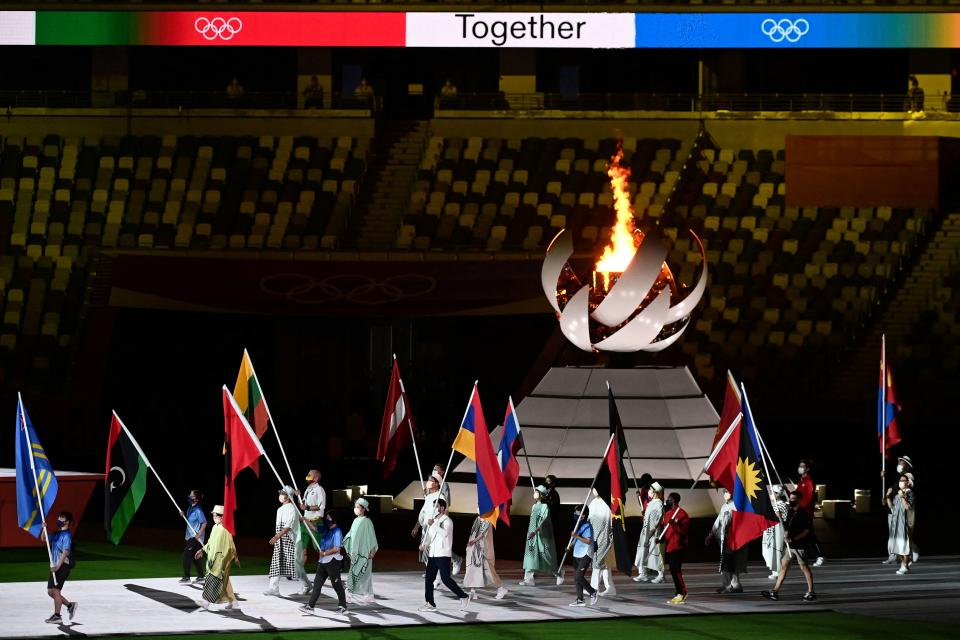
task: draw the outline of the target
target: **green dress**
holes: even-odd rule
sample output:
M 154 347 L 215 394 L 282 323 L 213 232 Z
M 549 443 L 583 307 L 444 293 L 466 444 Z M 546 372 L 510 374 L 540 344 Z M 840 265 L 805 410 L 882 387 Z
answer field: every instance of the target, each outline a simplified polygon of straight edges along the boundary
M 370 554 L 378 549 L 378 543 L 374 527 L 370 518 L 366 516 L 360 516 L 355 518 L 348 533 L 343 542 L 343 546 L 350 558 L 351 563 L 347 580 L 347 590 L 355 596 L 373 597 L 372 571 L 373 561 Z
M 230 578 L 231 567 L 236 558 L 236 549 L 232 535 L 220 524 L 215 524 L 211 530 L 210 537 L 205 547 L 207 558 L 208 573 L 222 579 L 223 585 L 220 596 L 216 602 L 220 603 L 236 601 Z
M 552 524 L 549 515 L 549 508 L 547 504 L 538 501 L 532 506 L 527 535 L 539 529 L 533 538 L 527 540 L 524 553 L 523 566 L 524 571 L 547 573 L 555 573 L 557 568 L 557 561 Z

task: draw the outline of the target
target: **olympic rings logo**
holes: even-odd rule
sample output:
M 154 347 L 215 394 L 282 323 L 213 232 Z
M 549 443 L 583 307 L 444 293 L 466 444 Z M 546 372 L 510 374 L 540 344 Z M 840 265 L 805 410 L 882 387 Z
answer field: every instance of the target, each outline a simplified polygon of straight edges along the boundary
M 211 19 L 204 17 L 198 17 L 194 23 L 195 29 L 203 38 L 209 41 L 220 39 L 226 41 L 232 40 L 233 36 L 240 32 L 242 28 L 242 22 L 239 18 L 233 17 L 226 19 L 219 17 Z
M 382 305 L 422 296 L 434 290 L 437 285 L 435 278 L 418 274 L 399 274 L 379 280 L 369 276 L 357 274 L 340 274 L 326 277 L 319 280 L 301 273 L 283 273 L 263 277 L 260 281 L 260 290 L 270 295 L 280 296 L 291 302 L 308 305 L 318 305 L 341 301 L 364 305 Z
M 795 20 L 785 18 L 777 20 L 771 18 L 767 18 L 760 24 L 760 29 L 763 34 L 769 37 L 772 42 L 777 43 L 785 41 L 792 43 L 796 43 L 802 37 L 808 33 L 810 29 L 810 24 L 806 19 L 802 18 Z

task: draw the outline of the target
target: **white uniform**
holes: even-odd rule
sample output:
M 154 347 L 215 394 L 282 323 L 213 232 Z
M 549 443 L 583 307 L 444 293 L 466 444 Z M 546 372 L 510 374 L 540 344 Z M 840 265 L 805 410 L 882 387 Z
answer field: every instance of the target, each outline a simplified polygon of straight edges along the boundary
M 612 513 L 606 502 L 598 496 L 591 501 L 588 506 L 588 519 L 593 529 L 597 548 L 593 559 L 591 576 L 590 580 L 592 588 L 599 589 L 601 581 L 606 585 L 606 589 L 602 591 L 602 595 L 616 595 L 616 590 L 607 561 L 609 555 L 613 554 L 613 542 Z

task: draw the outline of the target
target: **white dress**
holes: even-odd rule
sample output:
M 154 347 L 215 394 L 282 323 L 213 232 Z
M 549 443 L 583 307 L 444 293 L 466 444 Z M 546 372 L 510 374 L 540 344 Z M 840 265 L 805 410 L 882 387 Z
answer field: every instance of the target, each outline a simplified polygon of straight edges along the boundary
M 663 515 L 663 502 L 658 498 L 654 498 L 647 505 L 644 515 L 644 522 L 638 543 L 635 564 L 640 570 L 641 574 L 645 573 L 647 568 L 659 572 L 663 572 L 662 558 L 660 552 L 660 546 L 656 541 L 661 530 Z

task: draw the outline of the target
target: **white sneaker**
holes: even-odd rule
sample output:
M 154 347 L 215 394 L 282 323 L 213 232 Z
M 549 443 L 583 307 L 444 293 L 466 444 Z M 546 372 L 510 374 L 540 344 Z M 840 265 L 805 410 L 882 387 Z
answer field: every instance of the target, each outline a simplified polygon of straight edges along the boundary
M 901 565 L 901 566 L 896 572 L 897 575 L 905 575 L 909 573 L 910 572 L 909 567 L 905 566 L 906 565 Z
M 297 593 L 300 595 L 307 595 L 311 594 L 312 590 L 312 586 L 305 586 Z
M 504 596 L 508 593 L 508 589 L 504 587 L 499 587 L 496 593 L 495 599 L 500 600 L 504 598 Z
M 585 607 L 586 603 L 581 599 L 578 599 L 573 602 L 568 605 L 568 606 L 575 607 Z
M 528 580 L 524 579 L 524 580 L 519 581 L 518 585 L 523 586 L 528 586 L 532 587 L 535 586 L 535 582 L 532 580 Z
M 279 596 L 281 592 L 277 589 L 268 589 L 263 592 L 263 595 L 272 596 Z
M 821 567 L 824 563 L 824 558 L 822 557 L 818 557 L 812 566 L 817 567 Z
M 471 589 L 469 593 L 469 599 L 472 600 L 477 600 L 478 598 L 478 594 L 477 594 L 475 589 Z
M 600 596 L 606 597 L 613 596 L 617 595 L 616 589 L 612 585 L 608 585 L 606 589 L 601 592 L 598 592 Z
M 232 601 L 228 601 L 228 602 L 225 607 L 226 609 L 233 610 L 240 610 L 240 604 L 239 600 L 234 600 Z
M 914 563 L 918 562 L 920 555 L 919 557 L 919 553 L 914 551 L 912 554 L 912 562 Z
M 882 561 L 882 564 L 889 565 L 895 564 L 897 562 L 897 558 L 895 554 L 890 554 L 886 560 Z
M 655 578 L 651 580 L 651 583 L 656 584 L 660 584 L 664 582 L 664 575 L 660 572 Z
M 772 580 L 776 580 L 778 577 L 778 573 L 776 572 L 772 572 L 768 575 L 768 579 Z
M 596 605 L 600 596 L 601 595 L 599 591 L 595 591 L 590 600 L 590 605 L 592 606 Z
M 459 574 L 462 567 L 462 560 L 458 559 L 452 562 L 451 575 L 455 576 Z
M 469 597 L 465 598 L 460 598 L 460 609 L 464 611 L 466 611 L 467 610 L 469 605 L 470 599 Z
M 428 603 L 426 603 L 417 609 L 419 610 L 417 611 L 424 612 L 429 612 L 436 611 L 437 607 Z

